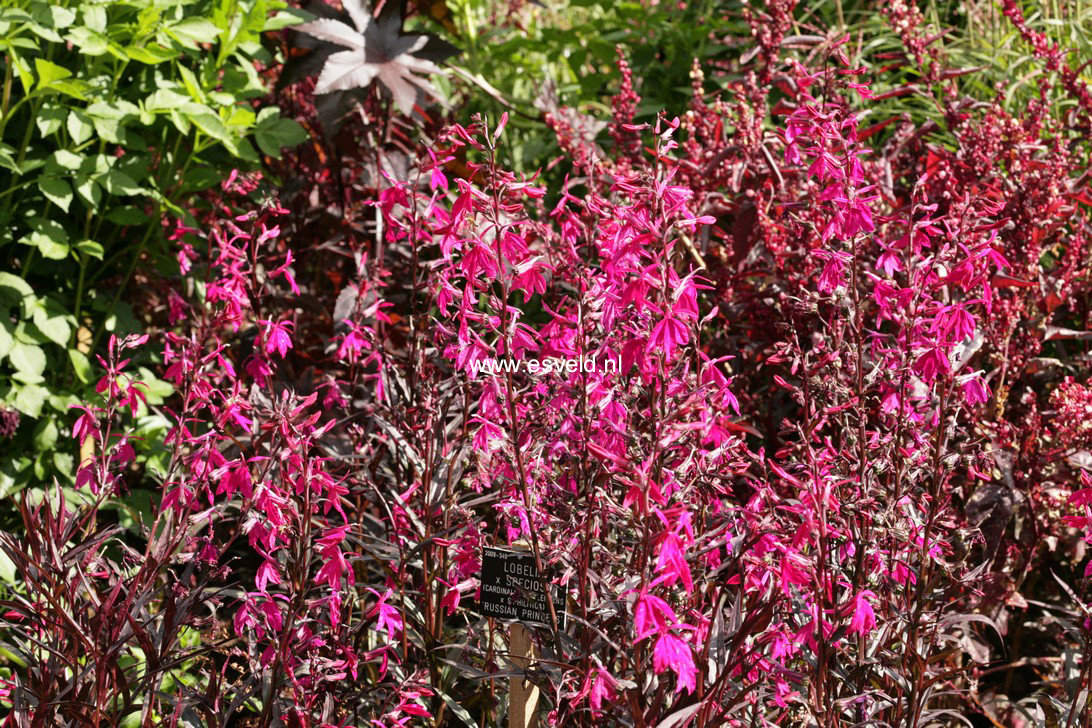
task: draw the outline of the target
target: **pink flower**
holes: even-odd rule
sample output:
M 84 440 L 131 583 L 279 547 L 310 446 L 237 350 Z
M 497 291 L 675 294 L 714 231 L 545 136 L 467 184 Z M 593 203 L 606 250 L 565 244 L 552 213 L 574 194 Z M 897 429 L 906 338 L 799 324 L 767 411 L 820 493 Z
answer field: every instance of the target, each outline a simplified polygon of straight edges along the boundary
M 677 616 L 671 607 L 662 599 L 654 595 L 646 593 L 638 598 L 635 608 L 634 616 L 636 631 L 636 640 L 639 641 L 653 634 L 665 632 L 677 623 Z
M 288 350 L 294 346 L 291 337 L 291 322 L 284 321 L 278 322 L 263 319 L 260 323 L 263 329 L 264 339 L 264 350 L 267 355 L 277 352 L 281 358 L 285 357 Z
M 367 618 L 379 616 L 375 626 L 377 631 L 381 631 L 385 629 L 389 640 L 393 640 L 403 629 L 404 625 L 400 612 L 386 601 L 395 595 L 389 587 L 383 595 L 372 589 L 367 589 L 380 598 L 377 603 L 367 614 Z
M 979 404 L 984 404 L 989 400 L 990 394 L 990 389 L 977 374 L 964 382 L 962 387 L 966 403 L 968 407 L 973 407 Z
M 670 533 L 664 539 L 661 545 L 656 567 L 661 575 L 654 583 L 661 583 L 670 586 L 681 580 L 685 589 L 688 593 L 693 591 L 693 582 L 690 569 L 683 552 L 681 539 L 675 533 Z
M 867 634 L 876 626 L 876 618 L 872 607 L 867 598 L 876 596 L 871 590 L 863 590 L 855 596 L 852 602 L 852 616 L 847 631 L 852 634 Z
M 689 645 L 683 639 L 671 634 L 663 634 L 654 646 L 653 663 L 654 671 L 658 674 L 670 669 L 677 674 L 677 682 L 675 692 L 679 693 L 684 689 L 691 694 L 696 688 L 697 673 Z

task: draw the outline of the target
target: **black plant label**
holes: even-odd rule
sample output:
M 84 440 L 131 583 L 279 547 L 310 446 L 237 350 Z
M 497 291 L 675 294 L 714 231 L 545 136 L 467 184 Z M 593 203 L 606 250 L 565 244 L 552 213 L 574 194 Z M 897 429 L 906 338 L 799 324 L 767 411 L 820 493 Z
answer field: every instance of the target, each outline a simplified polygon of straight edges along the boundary
M 544 583 L 536 567 L 534 555 L 528 552 L 507 550 L 483 546 L 479 611 L 481 615 L 533 624 L 550 625 L 549 607 L 545 600 Z M 556 614 L 560 617 L 564 609 L 564 599 L 555 588 L 553 596 Z

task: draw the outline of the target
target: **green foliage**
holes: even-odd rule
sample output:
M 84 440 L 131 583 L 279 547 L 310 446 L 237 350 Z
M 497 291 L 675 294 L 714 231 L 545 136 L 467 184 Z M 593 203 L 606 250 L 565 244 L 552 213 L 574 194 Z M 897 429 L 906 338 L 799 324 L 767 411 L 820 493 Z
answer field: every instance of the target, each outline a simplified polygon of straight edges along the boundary
M 612 2 L 608 0 L 572 0 L 568 2 L 527 3 L 510 15 L 505 15 L 504 4 L 477 0 L 447 0 L 452 17 L 446 25 L 450 38 L 462 54 L 455 62 L 455 78 L 467 92 L 462 100 L 463 116 L 481 112 L 495 119 L 505 110 L 514 111 L 508 126 L 510 165 L 531 174 L 560 154 L 556 141 L 543 120 L 543 114 L 560 104 L 602 120 L 610 117 L 610 96 L 618 89 L 617 46 L 621 45 L 640 83 L 638 121 L 650 121 L 661 109 L 683 114 L 690 100 L 690 72 L 696 58 L 704 68 L 739 56 L 739 48 L 715 40 L 731 36 L 749 36 L 749 26 L 740 18 L 738 1 L 710 0 L 691 3 L 662 3 L 654 7 L 642 2 Z
M 293 24 L 297 16 L 278 0 L 136 0 L 72 3 L 25 0 L 0 6 L 0 289 L 0 405 L 19 410 L 23 421 L 14 437 L 0 442 L 0 492 L 9 493 L 36 481 L 72 480 L 79 453 L 68 435 L 71 405 L 88 399 L 96 380 L 92 364 L 105 336 L 143 329 L 150 319 L 137 320 L 128 304 L 139 299 L 132 284 L 143 266 L 165 261 L 165 220 L 183 215 L 190 195 L 219 182 L 233 169 L 257 166 L 260 153 L 272 157 L 305 138 L 301 127 L 274 108 L 255 109 L 253 101 L 267 92 L 260 69 L 276 60 L 261 42 L 261 32 Z M 163 425 L 153 409 L 171 390 L 145 369 L 142 374 L 152 390 L 152 412 L 141 412 L 142 454 L 153 470 L 162 458 Z

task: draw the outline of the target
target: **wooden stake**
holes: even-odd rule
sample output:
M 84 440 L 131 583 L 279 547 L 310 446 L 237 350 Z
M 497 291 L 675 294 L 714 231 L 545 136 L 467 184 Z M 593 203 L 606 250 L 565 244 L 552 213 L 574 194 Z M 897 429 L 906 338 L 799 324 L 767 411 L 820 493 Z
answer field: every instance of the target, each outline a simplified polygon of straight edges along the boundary
M 511 677 L 509 681 L 509 728 L 537 728 L 536 713 L 539 696 L 539 688 L 523 677 Z M 516 622 L 511 625 L 509 649 L 511 663 L 518 669 L 527 670 L 534 664 L 535 648 L 529 631 L 523 624 Z

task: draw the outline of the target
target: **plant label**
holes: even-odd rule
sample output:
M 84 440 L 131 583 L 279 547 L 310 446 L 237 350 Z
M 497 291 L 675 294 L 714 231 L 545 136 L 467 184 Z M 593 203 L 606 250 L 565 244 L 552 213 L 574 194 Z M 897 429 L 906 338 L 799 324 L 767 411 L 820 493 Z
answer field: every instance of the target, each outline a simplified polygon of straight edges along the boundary
M 542 580 L 536 568 L 534 554 L 527 552 L 506 550 L 492 547 L 482 547 L 481 593 L 479 611 L 482 615 L 534 624 L 550 625 L 549 609 L 544 597 Z M 554 591 L 554 603 L 559 619 L 564 608 L 564 600 Z

